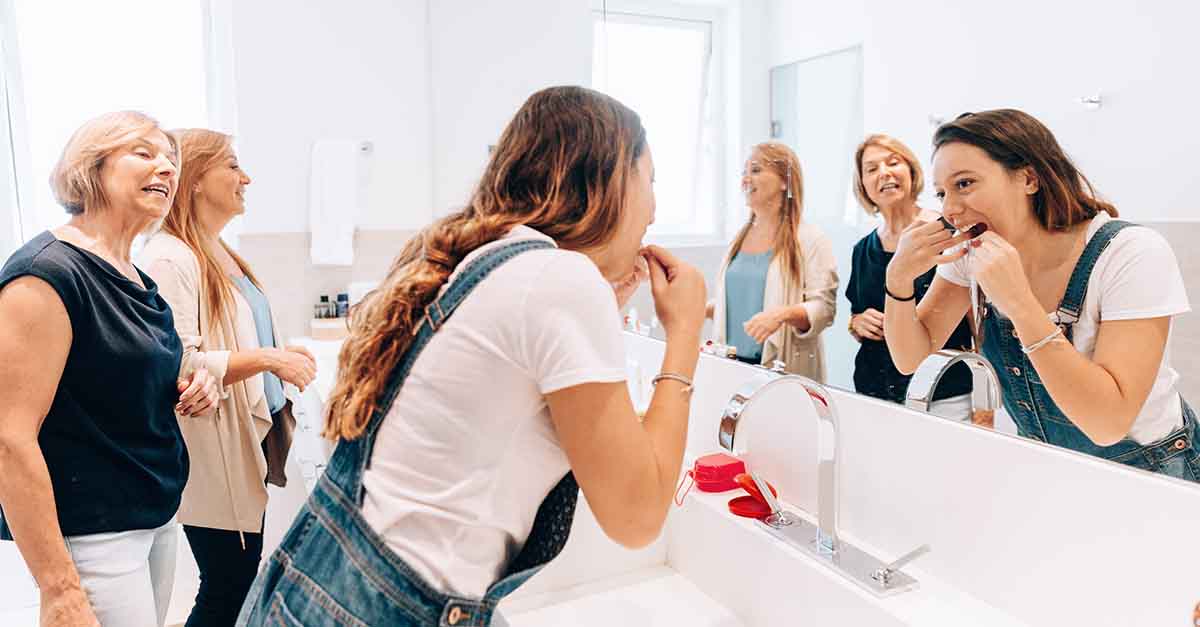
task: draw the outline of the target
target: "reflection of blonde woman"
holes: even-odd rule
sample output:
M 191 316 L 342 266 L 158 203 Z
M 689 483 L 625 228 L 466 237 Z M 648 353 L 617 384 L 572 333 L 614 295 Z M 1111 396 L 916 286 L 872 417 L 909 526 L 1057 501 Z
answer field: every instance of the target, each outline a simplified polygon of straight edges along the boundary
M 771 142 L 755 145 L 743 171 L 742 188 L 751 212 L 748 220 L 734 239 L 717 276 L 714 299 L 709 303 L 709 314 L 714 320 L 714 340 L 737 348 L 738 360 L 765 365 L 781 359 L 789 372 L 824 381 L 825 371 L 821 332 L 831 324 L 835 314 L 837 285 L 836 262 L 830 241 L 817 226 L 801 222 L 803 190 L 800 162 L 792 150 L 781 143 Z

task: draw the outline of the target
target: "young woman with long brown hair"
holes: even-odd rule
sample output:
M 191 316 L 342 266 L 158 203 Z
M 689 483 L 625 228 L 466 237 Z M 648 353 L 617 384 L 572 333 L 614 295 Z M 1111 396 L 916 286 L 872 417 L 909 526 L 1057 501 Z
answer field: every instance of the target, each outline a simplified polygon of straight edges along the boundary
M 747 222 L 734 237 L 717 276 L 714 299 L 708 304 L 707 315 L 713 319 L 713 340 L 736 347 L 738 360 L 771 366 L 776 359 L 783 362 L 788 372 L 825 382 L 825 366 L 821 333 L 835 318 L 838 279 L 831 241 L 817 226 L 803 221 L 803 179 L 799 159 L 789 147 L 779 142 L 765 142 L 754 147 L 745 164 L 741 186 L 750 210 Z
M 202 362 L 222 383 L 224 391 L 215 416 L 202 420 L 183 418 L 179 421 L 193 463 L 178 515 L 200 572 L 200 587 L 187 626 L 232 625 L 258 570 L 262 549 L 262 528 L 267 501 L 266 483 L 285 486 L 284 467 L 295 422 L 282 389 L 282 381 L 304 388 L 315 377 L 315 360 L 302 348 L 282 347 L 264 290 L 246 262 L 221 239 L 220 233 L 232 218 L 245 212 L 244 189 L 252 180 L 240 166 L 229 135 L 205 129 L 174 130 L 185 164 L 180 177 L 179 191 L 159 230 L 149 238 L 139 258 L 173 309 L 175 327 L 188 346 L 189 358 Z
M 1171 367 L 1169 340 L 1173 317 L 1190 310 L 1177 260 L 1161 234 L 1117 219 L 1117 209 L 1099 198 L 1044 125 L 1024 112 L 1005 109 L 964 115 L 939 127 L 934 136 L 934 184 L 946 218 L 962 231 L 955 236 L 936 221 L 915 221 L 902 235 L 887 271 L 886 340 L 900 372 L 912 372 L 933 349 L 940 347 L 972 305 L 971 282 L 977 283 L 983 352 L 1000 376 L 1005 407 L 1022 435 L 1139 468 L 1200 482 L 1200 432 L 1193 412 L 1177 390 L 1178 373 Z M 914 307 L 913 280 L 938 264 L 938 274 L 925 297 Z
M 340 356 L 338 380 L 328 406 L 326 435 L 340 440 L 323 477 L 253 589 L 238 623 L 257 626 L 279 617 L 306 625 L 361 624 L 379 625 L 490 624 L 496 603 L 557 554 L 565 541 L 579 488 L 606 534 L 627 547 L 651 543 L 663 526 L 683 457 L 690 390 L 704 310 L 704 282 L 699 272 L 660 248 L 642 249 L 641 240 L 654 215 L 653 164 L 639 116 L 612 98 L 580 87 L 555 87 L 532 94 L 504 130 L 468 206 L 423 230 L 397 259 L 383 284 L 360 307 Z M 617 297 L 612 286 L 634 273 L 639 254 L 647 258 L 657 313 L 667 333 L 666 351 L 652 403 L 640 422 L 627 392 Z

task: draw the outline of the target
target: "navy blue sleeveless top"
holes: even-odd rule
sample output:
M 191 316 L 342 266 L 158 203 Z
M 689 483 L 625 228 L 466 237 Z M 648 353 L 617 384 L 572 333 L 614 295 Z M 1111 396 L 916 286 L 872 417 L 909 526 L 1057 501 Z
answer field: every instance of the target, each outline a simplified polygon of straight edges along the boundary
M 64 536 L 154 528 L 167 523 L 177 511 L 189 469 L 187 453 L 174 412 L 183 346 L 174 328 L 172 312 L 151 279 L 139 270 L 144 289 L 98 256 L 43 232 L 15 252 L 0 270 L 0 290 L 21 276 L 34 276 L 47 282 L 58 293 L 70 318 L 73 338 L 62 376 L 38 438 L 51 478 L 59 522 Z M 12 540 L 7 522 L 0 522 L 0 539 Z

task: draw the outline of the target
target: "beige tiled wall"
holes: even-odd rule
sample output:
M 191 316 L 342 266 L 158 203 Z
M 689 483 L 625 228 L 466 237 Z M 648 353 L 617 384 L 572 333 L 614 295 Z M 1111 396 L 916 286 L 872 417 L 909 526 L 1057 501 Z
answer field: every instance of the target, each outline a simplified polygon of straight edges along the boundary
M 285 338 L 309 335 L 309 320 L 320 295 L 328 294 L 331 301 L 352 282 L 382 279 L 395 256 L 415 231 L 389 230 L 358 231 L 355 237 L 355 263 L 348 267 L 312 266 L 310 259 L 310 235 L 306 232 L 245 234 L 240 236 L 238 251 L 244 257 L 263 284 L 275 315 L 279 322 L 281 335 Z
M 1179 387 L 1182 394 L 1194 407 L 1200 407 L 1200 245 L 1200 222 L 1176 222 L 1162 223 L 1144 222 L 1148 226 L 1154 228 L 1164 235 L 1174 251 L 1179 263 L 1193 311 L 1175 318 L 1171 347 L 1173 364 L 1181 377 Z

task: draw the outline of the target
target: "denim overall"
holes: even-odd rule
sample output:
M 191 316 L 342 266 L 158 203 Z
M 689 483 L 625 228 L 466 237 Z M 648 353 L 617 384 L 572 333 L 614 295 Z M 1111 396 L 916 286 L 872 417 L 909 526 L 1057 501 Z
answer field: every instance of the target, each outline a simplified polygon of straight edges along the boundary
M 1005 407 L 1022 436 L 1146 470 L 1193 481 L 1200 481 L 1200 448 L 1196 445 L 1200 434 L 1193 409 L 1181 398 L 1183 425 L 1159 441 L 1144 446 L 1127 437 L 1111 446 L 1100 446 L 1094 443 L 1061 412 L 1043 385 L 1032 363 L 1023 352 L 1013 324 L 988 303 L 983 310 L 983 353 L 995 368 L 1002 387 Z M 1089 279 L 1096 262 L 1113 238 L 1121 229 L 1137 225 L 1113 219 L 1101 226 L 1088 243 L 1074 270 L 1056 314 L 1058 324 L 1063 327 L 1067 340 L 1071 339 L 1073 325 L 1080 317 Z
M 378 430 L 418 355 L 453 311 L 490 272 L 514 256 L 530 250 L 554 247 L 549 242 L 524 240 L 497 248 L 472 261 L 440 298 L 426 308 L 426 314 L 410 347 L 395 368 L 362 437 L 339 441 L 326 470 L 281 543 L 255 581 L 239 616 L 238 625 L 368 626 L 393 627 L 433 625 L 461 627 L 489 625 L 498 602 L 530 578 L 561 551 L 569 533 L 578 494 L 578 485 L 568 472 L 541 502 L 528 540 L 499 580 L 491 585 L 482 599 L 459 598 L 439 593 L 405 564 L 367 523 L 361 514 L 364 492 L 362 481 Z

